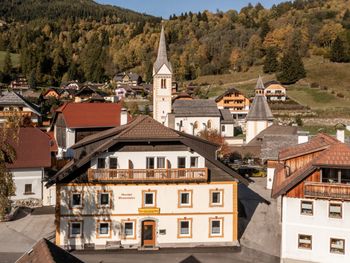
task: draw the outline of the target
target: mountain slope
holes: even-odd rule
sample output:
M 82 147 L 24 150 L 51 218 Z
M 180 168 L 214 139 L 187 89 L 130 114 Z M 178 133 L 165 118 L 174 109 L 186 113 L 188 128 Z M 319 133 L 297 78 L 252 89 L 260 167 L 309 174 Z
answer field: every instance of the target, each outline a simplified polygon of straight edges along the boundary
M 0 18 L 6 21 L 20 21 L 25 22 L 37 19 L 46 19 L 50 20 L 71 18 L 76 19 L 86 19 L 91 18 L 98 21 L 108 16 L 111 17 L 116 16 L 119 22 L 131 22 L 149 20 L 154 20 L 155 18 L 151 16 L 142 14 L 126 9 L 114 6 L 98 4 L 91 0 L 16 0 L 2 0 L 0 7 Z

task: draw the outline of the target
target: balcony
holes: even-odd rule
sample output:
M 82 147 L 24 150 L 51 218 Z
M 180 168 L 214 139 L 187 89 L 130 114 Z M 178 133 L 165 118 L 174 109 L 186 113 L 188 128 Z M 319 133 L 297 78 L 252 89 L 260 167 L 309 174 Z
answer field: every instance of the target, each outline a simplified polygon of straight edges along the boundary
M 327 183 L 326 183 L 305 182 L 304 189 L 304 193 L 305 197 L 319 198 L 324 199 L 333 199 L 346 200 L 350 200 L 350 184 Z
M 104 182 L 127 183 L 137 183 L 158 182 L 162 183 L 181 182 L 206 182 L 208 179 L 208 172 L 207 168 L 186 168 L 182 169 L 181 168 L 177 169 L 88 169 L 88 178 L 89 182 Z
M 28 111 L 0 111 L 0 117 L 4 117 L 17 116 L 27 116 L 31 117 L 32 116 L 32 112 Z

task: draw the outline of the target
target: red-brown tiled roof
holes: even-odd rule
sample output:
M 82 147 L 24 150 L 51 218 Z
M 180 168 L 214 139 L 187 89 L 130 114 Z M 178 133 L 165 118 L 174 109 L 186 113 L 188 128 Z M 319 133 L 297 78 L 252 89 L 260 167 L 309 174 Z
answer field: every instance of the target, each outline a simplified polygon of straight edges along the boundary
M 347 145 L 343 143 L 337 143 L 332 145 L 326 150 L 316 159 L 313 161 L 313 165 L 316 166 L 322 166 L 343 167 L 350 167 L 350 147 Z
M 298 156 L 304 155 L 313 152 L 319 151 L 325 149 L 331 145 L 332 144 L 339 142 L 338 140 L 326 134 L 320 133 L 315 137 L 313 138 L 308 142 L 301 144 L 283 149 L 279 154 L 279 159 L 281 160 L 285 160 Z
M 55 112 L 60 112 L 63 114 L 66 124 L 68 128 L 80 128 L 103 127 L 115 127 L 120 125 L 121 104 L 117 103 L 67 103 L 58 108 Z
M 34 127 L 29 127 L 25 128 L 20 128 L 18 135 L 18 143 L 14 142 L 9 143 L 15 148 L 16 154 L 16 158 L 13 164 L 8 165 L 8 168 L 12 169 L 21 168 L 43 168 L 51 166 L 50 140 L 50 138 L 43 132 L 39 129 Z

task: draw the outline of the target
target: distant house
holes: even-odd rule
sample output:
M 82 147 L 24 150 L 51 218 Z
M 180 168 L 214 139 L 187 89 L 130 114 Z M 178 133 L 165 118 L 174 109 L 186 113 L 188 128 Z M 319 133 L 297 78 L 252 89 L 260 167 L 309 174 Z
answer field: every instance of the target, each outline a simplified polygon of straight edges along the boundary
M 15 195 L 11 199 L 17 201 L 31 199 L 37 199 L 39 204 L 42 202 L 47 205 L 51 205 L 55 204 L 55 189 L 43 189 L 43 181 L 46 180 L 45 170 L 51 166 L 50 137 L 39 129 L 34 127 L 28 127 L 26 128 L 20 128 L 18 135 L 18 142 L 12 141 L 9 143 L 14 147 L 16 154 L 16 158 L 14 162 L 8 165 L 8 169 L 12 174 L 16 189 Z
M 250 102 L 248 98 L 243 95 L 240 91 L 234 88 L 231 88 L 216 98 L 215 100 L 219 109 L 228 109 L 237 121 L 238 120 L 244 121 L 245 118 L 248 113 L 250 105 Z
M 75 102 L 82 102 L 90 100 L 100 101 L 104 101 L 104 97 L 108 96 L 108 94 L 104 92 L 103 91 L 91 86 L 85 86 L 82 88 L 74 94 L 74 98 Z
M 78 90 L 80 89 L 82 84 L 77 81 L 71 81 L 69 82 L 65 82 L 61 84 L 61 88 L 63 89 Z
M 69 150 L 72 145 L 89 135 L 114 127 L 126 124 L 131 118 L 126 110 L 122 109 L 121 105 L 116 103 L 95 103 L 66 103 L 55 111 L 52 124 L 49 130 L 54 132 L 54 136 L 57 142 L 58 148 L 58 157 L 70 157 L 70 153 Z
M 9 86 L 13 91 L 17 91 L 21 93 L 22 92 L 26 90 L 30 89 L 30 87 L 26 78 L 24 77 L 18 77 L 17 79 L 11 82 Z
M 268 101 L 286 101 L 287 96 L 286 93 L 286 89 L 280 82 L 276 81 L 271 81 L 264 83 L 264 85 L 265 89 L 264 90 L 264 95 L 265 95 Z
M 142 77 L 136 73 L 130 72 L 123 72 L 115 75 L 114 79 L 113 77 L 113 81 L 117 86 L 118 87 L 124 85 L 137 86 L 141 84 L 142 82 Z
M 37 124 L 41 122 L 41 115 L 40 110 L 38 106 L 30 102 L 23 97 L 19 94 L 13 91 L 8 92 L 4 92 L 0 97 L 0 123 L 6 122 L 7 118 L 14 114 L 18 114 L 22 117 L 29 117 L 33 124 Z
M 267 101 L 275 102 L 282 101 L 286 101 L 287 96 L 286 93 L 286 89 L 280 82 L 276 81 L 271 81 L 264 83 L 261 77 L 262 76 L 259 76 L 255 89 L 255 94 L 262 95 L 266 96 Z
M 350 238 L 350 223 L 349 219 L 350 197 L 350 146 L 345 144 L 326 134 L 319 134 L 308 142 L 294 146 L 285 148 L 279 152 L 279 163 L 276 169 L 271 196 L 278 199 L 281 206 L 281 225 L 282 229 L 281 246 L 281 261 L 286 262 L 314 262 L 327 263 L 332 262 L 345 263 L 349 262 L 350 256 L 349 242 Z
M 42 97 L 45 99 L 52 98 L 52 97 L 58 99 L 59 99 L 61 95 L 66 91 L 62 89 L 50 88 L 48 89 L 42 93 Z

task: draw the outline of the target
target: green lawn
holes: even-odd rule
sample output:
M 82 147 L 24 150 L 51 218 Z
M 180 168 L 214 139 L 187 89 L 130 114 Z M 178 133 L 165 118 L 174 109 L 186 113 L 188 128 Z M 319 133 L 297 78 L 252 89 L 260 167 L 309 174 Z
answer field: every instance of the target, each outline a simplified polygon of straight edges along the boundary
M 20 64 L 20 56 L 19 54 L 11 53 L 11 56 L 12 64 L 14 67 L 18 67 Z M 0 51 L 0 69 L 4 68 L 3 67 L 6 54 L 6 51 Z

